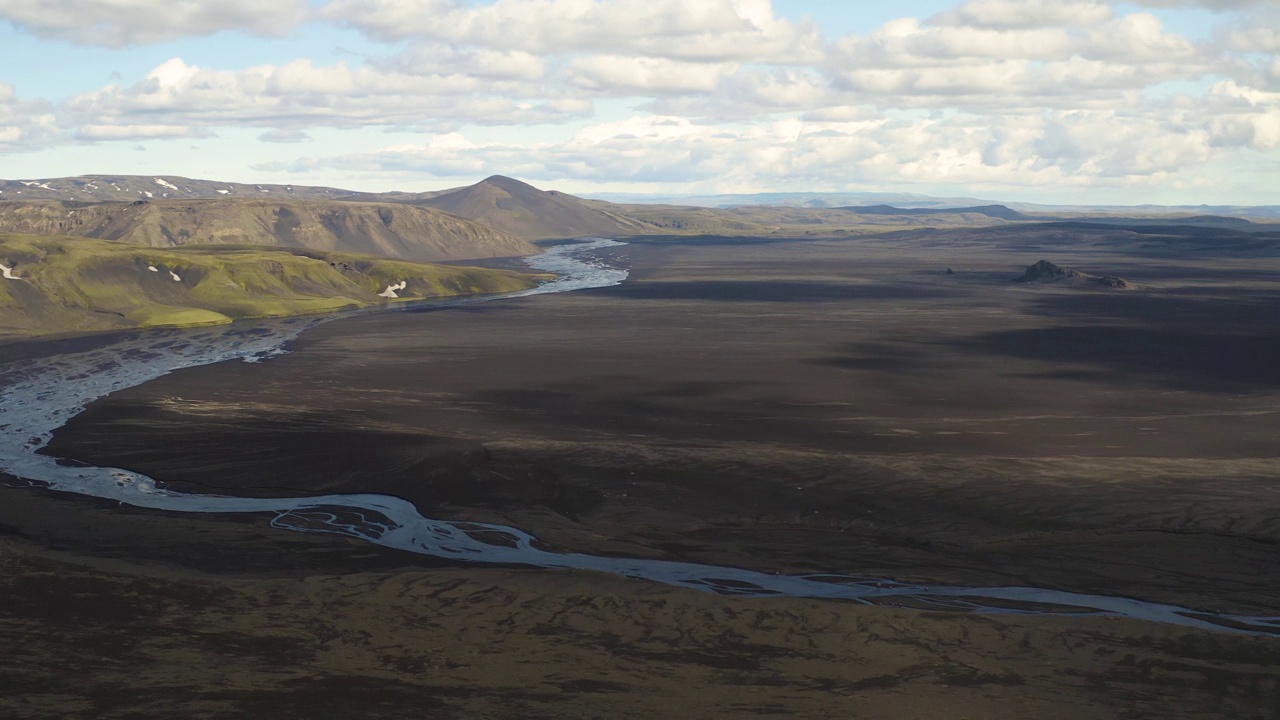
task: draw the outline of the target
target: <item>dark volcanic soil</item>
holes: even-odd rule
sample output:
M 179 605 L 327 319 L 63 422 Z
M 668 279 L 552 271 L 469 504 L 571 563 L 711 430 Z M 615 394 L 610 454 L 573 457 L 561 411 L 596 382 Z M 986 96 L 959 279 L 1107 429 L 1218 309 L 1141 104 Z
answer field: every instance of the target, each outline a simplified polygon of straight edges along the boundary
M 56 437 L 51 452 L 99 464 L 127 467 L 191 490 L 267 495 L 370 490 L 407 497 L 429 515 L 497 521 L 532 531 L 553 548 L 685 559 L 782 571 L 826 570 L 970 584 L 1027 584 L 1252 611 L 1280 611 L 1280 525 L 1277 392 L 1280 388 L 1280 284 L 1233 276 L 1234 260 L 1199 256 L 1194 267 L 1099 243 L 1065 243 L 1054 254 L 1123 270 L 1156 290 L 1118 295 L 1008 286 L 1008 273 L 1025 256 L 1006 247 L 1045 239 L 1028 234 L 992 243 L 970 231 L 860 240 L 799 242 L 651 241 L 617 251 L 635 268 L 632 281 L 616 288 L 412 314 L 398 313 L 333 322 L 302 336 L 291 355 L 260 365 L 233 363 L 184 371 L 99 402 Z
M 1275 641 L 1106 619 L 958 615 L 805 600 L 728 598 L 595 574 L 496 569 L 432 569 L 388 566 L 386 554 L 349 540 L 272 531 L 248 518 L 169 517 L 77 498 L 0 488 L 0 638 L 0 717 L 81 720 L 292 718 L 425 718 L 447 720 L 538 718 L 703 718 L 786 717 L 887 720 L 965 717 L 1004 720 L 1271 718 L 1280 710 L 1280 646 Z M 15 531 L 20 527 L 39 528 L 28 538 Z
M 622 287 L 438 311 L 367 316 L 334 322 L 303 334 L 289 355 L 256 365 L 232 363 L 183 371 L 96 403 L 55 438 L 54 454 L 141 471 L 185 490 L 262 496 L 360 490 L 406 496 L 428 516 L 494 521 L 530 530 L 552 548 L 690 560 L 779 571 L 822 570 L 966 584 L 1019 584 L 1132 596 L 1210 609 L 1280 615 L 1280 274 L 1280 251 L 1268 243 L 1222 245 L 1107 228 L 933 231 L 843 241 L 647 240 L 615 251 L 635 272 Z M 169 601 L 165 633 L 210 632 L 221 623 L 280 652 L 293 684 L 345 677 L 341 700 L 385 694 L 390 712 L 433 697 L 441 716 L 552 716 L 761 715 L 849 717 L 851 700 L 866 717 L 1280 717 L 1280 686 L 1267 645 L 1134 623 L 1036 618 L 979 619 L 804 601 L 732 601 L 593 576 L 513 570 L 386 570 L 430 562 L 336 538 L 285 540 L 261 521 L 146 517 L 147 537 L 172 536 L 176 544 L 137 540 L 104 509 L 59 531 L 31 531 L 30 511 L 15 505 L 2 524 L 38 547 L 70 534 L 77 558 L 99 573 L 136 571 L 102 562 L 178 568 L 235 593 L 183 625 L 181 601 Z M 1012 284 L 1016 270 L 1047 254 L 1075 267 L 1104 267 L 1134 281 L 1140 289 L 1123 293 Z M 240 683 L 254 685 L 250 651 L 231 649 Z M 265 707 L 317 695 L 302 685 L 298 693 L 261 697 Z M 209 662 L 209 647 L 174 641 L 196 664 Z M 164 592 L 129 581 L 144 605 Z M 403 639 L 388 627 L 433 627 Z M 288 579 L 325 572 L 338 576 L 321 582 Z M 664 682 L 693 671 L 695 684 Z M 370 575 L 351 575 L 361 556 Z M 489 660 L 466 660 L 472 646 Z

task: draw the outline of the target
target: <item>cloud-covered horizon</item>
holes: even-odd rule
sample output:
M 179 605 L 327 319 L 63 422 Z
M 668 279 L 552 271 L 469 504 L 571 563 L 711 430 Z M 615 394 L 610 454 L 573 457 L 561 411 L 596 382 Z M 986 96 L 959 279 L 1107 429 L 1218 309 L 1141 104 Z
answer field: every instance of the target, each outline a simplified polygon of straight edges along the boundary
M 354 33 L 371 51 L 334 61 L 330 48 L 260 63 L 234 55 L 198 63 L 173 53 L 133 77 L 64 95 L 23 96 L 20 76 L 0 76 L 0 154 L 24 158 L 24 167 L 67 147 L 129 148 L 148 142 L 198 141 L 224 156 L 237 153 L 246 177 L 351 178 L 354 185 L 459 180 L 500 173 L 546 183 L 662 192 L 752 189 L 980 188 L 988 192 L 1063 188 L 1118 193 L 1129 201 L 1214 190 L 1252 173 L 1252 182 L 1274 176 L 1280 160 L 1280 6 L 1265 0 L 975 0 L 936 3 L 936 10 L 839 36 L 802 12 L 804 4 L 750 0 L 496 0 L 476 3 L 453 0 L 230 0 L 0 0 L 0 19 L 55 53 L 93 46 L 146 58 L 207 36 L 259 38 L 259 47 L 316 32 Z M 1204 29 L 1189 35 L 1170 27 L 1170 17 L 1202 16 Z M 250 129 L 258 146 L 228 137 L 236 129 Z M 311 141 L 321 133 L 352 141 L 323 143 Z

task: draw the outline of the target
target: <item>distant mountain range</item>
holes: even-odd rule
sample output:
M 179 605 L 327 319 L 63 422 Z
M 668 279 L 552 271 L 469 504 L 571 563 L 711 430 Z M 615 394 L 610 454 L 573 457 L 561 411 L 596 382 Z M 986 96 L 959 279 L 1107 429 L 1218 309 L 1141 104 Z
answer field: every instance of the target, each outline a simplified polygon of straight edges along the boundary
M 865 192 L 784 192 L 774 193 L 691 195 L 642 194 L 638 193 L 593 193 L 585 196 L 589 198 L 624 204 L 645 204 L 678 205 L 711 208 L 728 208 L 750 206 L 763 206 L 809 208 L 827 208 L 883 205 L 904 208 L 934 208 L 967 207 L 991 204 L 991 201 L 968 197 L 938 197 L 907 193 Z
M 341 200 L 359 193 L 325 187 L 281 185 L 261 185 L 219 182 L 171 176 L 88 175 L 73 177 L 33 180 L 0 180 L 0 200 L 50 200 L 88 202 L 180 199 L 264 198 L 302 200 Z
M 586 197 L 615 203 L 677 205 L 711 208 L 730 208 L 759 206 L 819 208 L 892 206 L 901 209 L 953 209 L 1001 205 L 1027 214 L 1042 213 L 1092 215 L 1209 215 L 1260 218 L 1280 218 L 1280 205 L 1189 205 L 1167 206 L 1146 204 L 1131 206 L 1105 205 L 1042 204 L 964 197 L 939 197 L 906 193 L 859 192 L 794 192 L 780 193 L 697 195 L 636 194 L 630 193 L 590 193 Z
M 1005 220 L 1026 220 L 1033 219 L 1028 216 L 1002 205 L 993 205 L 969 207 L 934 208 L 902 208 L 885 205 L 860 207 L 856 206 L 837 208 L 865 215 L 919 216 L 924 215 L 953 214 L 975 214 Z
M 586 234 L 635 234 L 653 230 L 635 226 L 626 206 L 661 205 L 716 209 L 759 207 L 826 209 L 843 208 L 864 212 L 876 208 L 944 210 L 950 212 L 972 212 L 977 208 L 1000 206 L 1031 216 L 1037 214 L 1154 216 L 1185 215 L 1280 218 L 1280 205 L 1246 206 L 1229 205 L 1165 206 L 1145 204 L 1136 206 L 1040 204 L 965 197 L 940 197 L 908 193 L 864 192 L 804 192 L 698 195 L 595 193 L 579 197 L 555 191 L 545 191 L 511 178 L 496 175 L 472 186 L 420 193 L 400 192 L 373 193 L 318 186 L 231 183 L 167 176 L 88 175 L 75 177 L 28 180 L 0 180 L 0 201 L 51 200 L 81 202 L 193 199 L 322 200 L 349 202 L 395 203 L 437 208 L 525 238 L 569 237 Z

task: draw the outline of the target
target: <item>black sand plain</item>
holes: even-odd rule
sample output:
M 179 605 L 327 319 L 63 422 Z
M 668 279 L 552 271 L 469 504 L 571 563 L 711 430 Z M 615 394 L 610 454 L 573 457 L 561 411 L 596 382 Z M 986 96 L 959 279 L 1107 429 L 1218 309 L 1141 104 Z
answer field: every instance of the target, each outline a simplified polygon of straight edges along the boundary
M 1275 233 L 1064 223 L 804 239 L 648 238 L 611 251 L 633 274 L 619 287 L 426 312 L 396 312 L 334 321 L 303 334 L 288 355 L 256 366 L 236 362 L 185 370 L 97 402 L 56 436 L 53 454 L 141 471 L 181 489 L 249 496 L 381 491 L 413 500 L 426 516 L 498 522 L 529 530 L 551 549 L 686 560 L 780 572 L 825 571 L 967 585 L 1024 585 L 1140 598 L 1214 611 L 1280 616 L 1280 242 Z M 234 717 L 249 714 L 380 717 L 659 717 L 1280 718 L 1280 641 L 1113 619 L 952 614 L 809 600 L 726 598 L 604 576 L 512 568 L 460 568 L 339 538 L 276 532 L 263 519 L 170 516 L 23 489 L 2 490 L 0 625 L 21 651 L 0 664 L 0 710 L 23 717 Z M 1041 259 L 1134 283 L 1133 290 L 1013 284 L 1023 267 Z

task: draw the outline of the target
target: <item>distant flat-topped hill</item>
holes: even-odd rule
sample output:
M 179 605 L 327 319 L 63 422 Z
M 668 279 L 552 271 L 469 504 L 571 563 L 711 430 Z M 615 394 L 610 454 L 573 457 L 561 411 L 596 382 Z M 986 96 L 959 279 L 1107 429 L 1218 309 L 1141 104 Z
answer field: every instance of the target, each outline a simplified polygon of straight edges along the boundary
M 958 214 L 975 214 L 1005 220 L 1026 220 L 1031 219 L 1026 215 L 1002 205 L 989 205 L 983 206 L 939 208 L 901 208 L 888 205 L 875 205 L 871 206 L 851 206 L 841 207 L 836 209 L 868 215 L 912 216 Z
M 414 203 L 435 208 L 520 237 L 540 239 L 591 236 L 611 236 L 643 234 L 652 230 L 651 226 L 618 213 L 599 208 L 600 203 L 594 203 L 560 192 L 540 190 L 528 184 L 502 176 L 493 176 L 475 185 L 420 200 Z
M 1129 289 L 1133 286 L 1125 279 L 1114 276 L 1100 276 L 1087 274 L 1076 270 L 1062 267 L 1046 260 L 1041 260 L 1027 267 L 1023 275 L 1014 279 L 1014 282 L 1023 283 L 1057 284 L 1068 285 L 1093 285 L 1115 289 Z
M 540 250 L 525 239 L 430 208 L 388 203 L 367 203 L 282 199 L 269 199 L 264 196 L 244 199 L 140 200 L 131 202 L 79 203 L 60 201 L 0 202 L 0 232 L 79 236 L 121 241 L 154 247 L 212 244 L 257 245 L 364 253 L 417 261 L 463 260 L 536 254 Z

